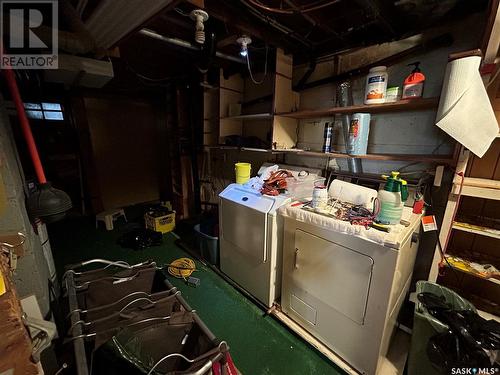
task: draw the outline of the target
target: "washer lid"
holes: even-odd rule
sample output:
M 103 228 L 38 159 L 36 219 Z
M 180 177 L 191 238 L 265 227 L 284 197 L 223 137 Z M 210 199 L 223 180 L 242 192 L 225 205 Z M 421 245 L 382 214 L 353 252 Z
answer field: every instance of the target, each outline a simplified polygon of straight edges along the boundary
M 241 185 L 237 184 L 230 184 L 224 191 L 219 194 L 219 197 L 242 205 L 264 213 L 268 213 L 275 210 L 280 206 L 287 201 L 287 197 L 283 196 L 279 196 L 275 197 L 271 196 L 263 195 L 260 192 L 253 189 L 245 188 Z

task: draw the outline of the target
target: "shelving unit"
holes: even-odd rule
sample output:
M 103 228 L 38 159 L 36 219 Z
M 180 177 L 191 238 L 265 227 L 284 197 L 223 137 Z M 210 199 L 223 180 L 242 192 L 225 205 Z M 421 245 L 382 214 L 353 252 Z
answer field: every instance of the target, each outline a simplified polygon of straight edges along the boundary
M 243 78 L 238 73 L 226 78 L 221 69 L 219 82 L 217 115 L 218 121 L 217 141 L 204 144 L 212 146 L 225 144 L 227 136 L 238 136 L 244 138 L 251 138 L 261 147 L 239 148 L 244 151 L 265 150 L 286 150 L 295 147 L 297 140 L 297 132 L 298 120 L 281 116 L 274 114 L 284 112 L 291 112 L 297 105 L 296 101 L 299 95 L 292 91 L 292 71 L 293 65 L 291 56 L 284 53 L 282 49 L 277 49 L 275 56 L 271 57 L 271 52 L 268 57 L 276 60 L 276 68 L 274 72 L 269 72 L 265 77 L 261 74 L 253 73 L 257 80 L 262 80 L 262 84 L 256 84 L 249 78 Z M 254 101 L 261 97 L 269 98 L 263 101 Z M 255 102 L 249 106 L 242 104 Z M 275 65 L 268 62 L 270 66 Z
M 241 151 L 256 151 L 273 153 L 284 152 L 306 157 L 337 158 L 347 159 L 352 158 L 365 160 L 422 162 L 452 166 L 456 165 L 458 150 L 452 155 L 419 154 L 415 155 L 401 154 L 370 154 L 354 156 L 342 153 L 323 153 L 319 151 L 297 149 L 299 119 L 311 119 L 360 112 L 365 112 L 375 114 L 432 110 L 436 110 L 439 104 L 439 97 L 402 100 L 397 102 L 371 105 L 358 105 L 296 111 L 299 106 L 299 94 L 292 91 L 292 72 L 293 64 L 291 56 L 286 55 L 278 48 L 275 56 L 276 68 L 261 85 L 256 85 L 249 79 L 243 79 L 239 74 L 225 78 L 221 71 L 219 84 L 217 109 L 205 114 L 206 120 L 216 117 L 217 126 L 211 125 L 209 135 L 204 136 L 211 141 L 205 142 L 206 146 L 232 147 Z M 227 136 L 252 137 L 259 145 L 248 147 L 225 146 Z M 238 106 L 242 106 L 241 114 L 231 115 L 238 112 Z M 253 103 L 244 107 L 243 103 Z M 255 100 L 266 97 L 266 100 Z
M 308 119 L 326 117 L 332 116 L 338 114 L 350 114 L 359 112 L 376 114 L 379 113 L 385 113 L 409 111 L 432 110 L 437 109 L 439 102 L 439 97 L 433 98 L 423 98 L 408 100 L 401 100 L 397 102 L 380 104 L 366 105 L 356 105 L 345 107 L 334 107 L 322 109 L 304 110 L 278 114 L 281 116 L 299 119 Z
M 471 258 L 465 255 L 468 250 L 475 253 L 474 261 L 485 264 L 492 264 L 498 268 L 500 264 L 500 254 L 495 253 L 500 243 L 500 230 L 473 223 L 472 217 L 482 217 L 485 209 L 488 213 L 487 217 L 499 218 L 498 211 L 495 207 L 500 207 L 500 142 L 497 138 L 483 158 L 477 158 L 464 148 L 461 150 L 456 170 L 456 175 L 448 200 L 439 235 L 440 241 L 445 247 L 446 254 L 458 256 L 466 260 Z M 473 303 L 489 317 L 499 320 L 500 305 L 499 290 L 500 280 L 488 277 L 452 266 L 454 270 L 463 274 L 465 278 L 457 284 L 456 278 L 445 274 L 440 276 L 438 265 L 441 258 L 441 251 L 436 247 L 433 263 L 429 275 L 429 280 L 442 284 L 455 290 Z M 467 221 L 455 219 L 456 214 L 468 209 Z M 446 269 L 451 267 L 448 263 L 442 262 Z M 458 173 L 463 173 L 467 176 L 463 178 Z

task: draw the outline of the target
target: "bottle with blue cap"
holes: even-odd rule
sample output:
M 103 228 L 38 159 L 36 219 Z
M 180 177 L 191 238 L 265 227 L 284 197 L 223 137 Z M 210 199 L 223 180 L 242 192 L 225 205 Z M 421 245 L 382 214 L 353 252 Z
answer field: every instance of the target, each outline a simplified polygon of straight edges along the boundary
M 386 181 L 383 189 L 379 190 L 377 197 L 380 203 L 380 210 L 375 221 L 382 224 L 399 224 L 403 213 L 404 202 L 408 199 L 408 192 L 407 181 L 400 178 L 398 173 L 400 172 L 392 171 L 391 176 L 381 175 Z

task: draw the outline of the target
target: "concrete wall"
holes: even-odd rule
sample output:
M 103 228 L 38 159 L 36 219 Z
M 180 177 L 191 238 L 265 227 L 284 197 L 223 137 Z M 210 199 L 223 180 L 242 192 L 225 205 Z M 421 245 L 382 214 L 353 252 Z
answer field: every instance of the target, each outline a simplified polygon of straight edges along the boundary
M 422 70 L 426 76 L 424 97 L 438 97 L 440 93 L 448 57 L 450 53 L 477 48 L 480 42 L 483 18 L 479 16 L 474 16 L 452 29 L 442 28 L 433 30 L 424 36 L 418 35 L 403 40 L 370 47 L 339 56 L 338 61 L 331 59 L 318 64 L 315 71 L 307 81 L 310 82 L 363 66 L 417 45 L 423 40 L 447 32 L 452 34 L 454 42 L 450 47 L 438 49 L 408 58 L 394 65 L 388 67 L 388 86 L 402 86 L 404 80 L 412 69 L 406 65 L 415 61 L 420 61 Z M 453 141 L 435 125 L 435 110 L 393 113 L 372 115 L 368 149 L 368 153 L 437 154 L 450 155 L 453 150 Z M 340 118 L 326 118 L 300 121 L 298 148 L 321 151 L 325 121 L 335 121 L 335 149 L 341 152 L 345 151 L 341 128 Z M 300 109 L 325 108 L 335 106 L 336 85 L 330 84 L 302 91 L 300 95 Z M 409 163 L 387 161 L 387 162 L 363 160 L 363 170 L 367 173 L 387 173 Z M 354 104 L 363 104 L 366 76 L 361 76 L 352 81 Z M 294 67 L 293 79 L 296 84 L 307 69 L 307 64 Z M 347 170 L 346 158 L 330 161 L 330 168 Z M 306 163 L 316 166 L 325 166 L 325 158 L 310 158 Z M 286 160 L 292 164 L 300 162 L 304 158 L 291 155 Z M 426 170 L 431 166 L 421 164 L 407 170 Z
M 24 297 L 32 294 L 36 295 L 39 304 L 43 315 L 46 316 L 49 312 L 49 295 L 48 291 L 49 273 L 47 263 L 44 257 L 41 243 L 30 222 L 26 211 L 22 177 L 23 175 L 17 160 L 17 152 L 12 135 L 9 121 L 4 105 L 0 109 L 0 172 L 4 185 L 7 202 L 5 211 L 0 212 L 0 234 L 14 233 L 21 232 L 26 235 L 26 241 L 24 245 L 25 255 L 18 260 L 18 265 L 13 277 L 19 296 Z

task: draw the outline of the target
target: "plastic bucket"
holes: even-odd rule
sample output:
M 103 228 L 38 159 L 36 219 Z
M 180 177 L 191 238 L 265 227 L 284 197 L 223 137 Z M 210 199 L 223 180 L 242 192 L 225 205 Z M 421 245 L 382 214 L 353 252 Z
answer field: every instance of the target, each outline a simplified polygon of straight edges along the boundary
M 207 260 L 212 264 L 218 266 L 219 264 L 219 242 L 218 237 L 214 237 L 203 233 L 200 229 L 200 224 L 196 224 L 194 227 L 198 240 L 200 254 L 203 258 Z
M 250 179 L 251 169 L 251 164 L 249 163 L 235 163 L 235 169 L 236 183 L 240 184 L 244 184 L 245 183 Z

